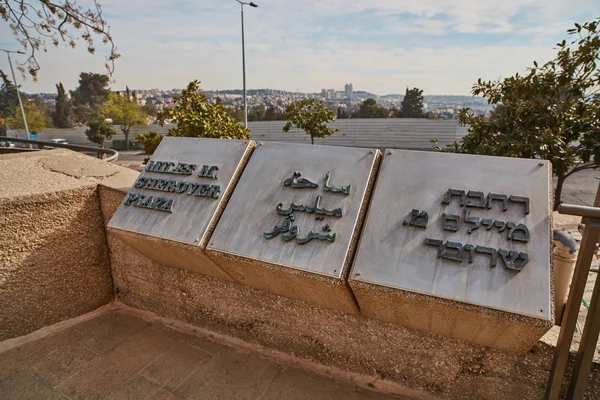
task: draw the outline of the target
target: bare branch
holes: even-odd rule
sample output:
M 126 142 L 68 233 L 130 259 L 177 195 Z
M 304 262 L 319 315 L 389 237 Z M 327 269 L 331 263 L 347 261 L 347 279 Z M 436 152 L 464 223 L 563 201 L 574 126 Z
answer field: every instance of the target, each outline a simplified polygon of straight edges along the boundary
M 94 0 L 94 6 L 86 10 L 74 0 L 38 0 L 38 2 L 21 0 L 0 0 L 0 17 L 8 23 L 21 47 L 29 53 L 28 59 L 23 63 L 18 63 L 18 69 L 22 72 L 26 70 L 36 80 L 37 72 L 40 68 L 36 58 L 36 52 L 40 50 L 46 51 L 46 38 L 50 39 L 50 43 L 56 46 L 61 42 L 75 48 L 76 41 L 83 40 L 87 45 L 87 50 L 91 53 L 95 52 L 93 34 L 100 36 L 103 44 L 110 45 L 110 54 L 105 58 L 108 62 L 106 66 L 110 75 L 114 70 L 114 61 L 119 57 L 108 26 L 102 16 L 102 8 L 98 1 Z M 66 27 L 71 26 L 81 31 L 80 35 L 68 33 Z

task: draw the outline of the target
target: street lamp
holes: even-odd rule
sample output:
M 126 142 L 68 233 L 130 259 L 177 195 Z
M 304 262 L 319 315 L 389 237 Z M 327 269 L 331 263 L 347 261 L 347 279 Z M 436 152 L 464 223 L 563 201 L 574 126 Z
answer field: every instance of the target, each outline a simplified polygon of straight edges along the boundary
M 4 51 L 7 55 L 13 79 L 14 85 L 16 90 L 22 114 L 25 130 L 27 135 L 27 139 L 30 140 L 30 135 L 27 122 L 25 113 L 22 101 L 16 80 L 11 60 L 10 53 L 22 54 L 26 54 L 22 51 L 13 51 L 2 49 L 0 51 Z
M 243 93 L 244 115 L 244 125 L 246 128 L 248 127 L 247 114 L 246 86 L 245 63 L 245 57 L 244 34 L 244 29 L 243 6 L 248 5 L 257 9 L 258 5 L 252 2 L 247 3 L 239 0 L 235 0 L 240 4 L 241 8 L 241 17 L 242 39 L 242 51 L 243 73 Z

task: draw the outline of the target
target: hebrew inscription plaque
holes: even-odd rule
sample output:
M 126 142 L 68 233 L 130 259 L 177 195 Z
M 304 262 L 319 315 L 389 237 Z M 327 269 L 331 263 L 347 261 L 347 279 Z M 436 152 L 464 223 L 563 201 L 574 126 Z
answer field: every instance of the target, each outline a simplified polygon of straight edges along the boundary
M 385 156 L 351 275 L 351 281 L 361 282 L 425 294 L 543 319 L 551 319 L 550 269 L 549 165 L 546 161 L 394 150 Z

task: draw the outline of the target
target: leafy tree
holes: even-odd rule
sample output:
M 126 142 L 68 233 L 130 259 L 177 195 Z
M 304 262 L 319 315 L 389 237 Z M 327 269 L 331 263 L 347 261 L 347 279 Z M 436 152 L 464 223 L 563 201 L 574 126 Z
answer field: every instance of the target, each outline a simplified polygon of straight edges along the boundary
M 96 114 L 108 99 L 108 95 L 110 91 L 108 87 L 110 78 L 106 75 L 94 73 L 82 73 L 80 74 L 79 85 L 74 91 L 71 91 L 71 96 L 75 110 L 75 115 L 78 122 L 85 123 Z
M 66 95 L 62 82 L 56 85 L 57 90 L 57 94 L 55 106 L 55 111 L 53 115 L 53 122 L 55 127 L 60 128 L 69 128 L 73 127 L 73 112 L 72 103 Z
M 352 113 L 352 118 L 389 118 L 389 111 L 384 107 L 377 106 L 376 100 L 371 98 L 363 101 L 358 110 Z
M 416 88 L 410 89 L 406 88 L 405 95 L 401 103 L 399 114 L 399 118 L 424 118 L 425 116 L 423 109 L 423 90 Z
M 25 102 L 23 106 L 25 113 L 29 130 L 32 133 L 37 133 L 43 131 L 47 125 L 47 115 L 33 102 Z M 7 118 L 7 125 L 14 129 L 24 129 L 25 127 L 21 111 L 19 105 L 14 109 L 12 117 Z
M 97 115 L 96 117 L 88 122 L 88 128 L 85 132 L 88 139 L 93 143 L 100 144 L 103 149 L 105 146 L 105 141 L 111 139 L 116 133 L 110 121 L 104 118 L 100 115 Z
M 136 100 L 132 99 L 128 91 L 121 95 L 116 92 L 109 93 L 108 103 L 106 105 L 103 111 L 106 116 L 112 119 L 114 123 L 119 125 L 125 137 L 126 144 L 125 149 L 129 150 L 129 135 L 132 126 L 146 123 L 147 117 L 143 112 Z
M 264 121 L 265 119 L 266 112 L 265 112 L 264 108 L 256 108 L 258 109 L 253 109 L 248 111 L 248 121 Z
M 244 113 L 242 108 L 236 108 L 234 109 L 230 108 L 226 108 L 226 111 L 228 115 L 236 121 L 241 123 L 244 119 Z
M 346 119 L 350 117 L 350 113 L 346 109 L 339 106 L 337 109 L 337 119 Z
M 314 137 L 321 138 L 329 136 L 338 131 L 340 129 L 327 127 L 327 123 L 333 121 L 336 113 L 332 110 L 324 107 L 322 103 L 313 99 L 305 99 L 292 102 L 292 103 L 286 107 L 286 118 L 288 121 L 283 128 L 283 131 L 288 132 L 293 127 L 303 130 L 311 137 L 311 144 L 314 144 Z
M 13 83 L 9 79 L 5 73 L 0 69 L 0 76 L 2 80 L 2 85 L 0 88 L 0 117 L 6 118 L 14 115 L 15 108 L 19 105 L 18 98 L 16 90 L 17 90 Z
M 469 131 L 460 144 L 452 145 L 456 151 L 479 154 L 544 159 L 551 161 L 554 175 L 558 178 L 554 196 L 554 210 L 560 205 L 562 188 L 566 178 L 579 171 L 598 167 L 600 163 L 600 74 L 596 64 L 600 59 L 600 18 L 582 25 L 578 24 L 567 32 L 577 35 L 577 39 L 569 43 L 565 40 L 558 44 L 556 58 L 540 67 L 536 62 L 526 75 L 517 75 L 497 81 L 479 81 L 472 88 L 473 95 L 481 95 L 487 98 L 489 104 L 497 105 L 495 113 L 489 118 L 471 113 L 468 108 L 460 111 L 459 121 L 470 126 Z
M 73 48 L 76 48 L 76 41 L 81 40 L 86 43 L 88 53 L 95 54 L 93 34 L 101 37 L 103 44 L 110 46 L 106 67 L 111 74 L 114 68 L 114 61 L 119 57 L 108 26 L 102 16 L 102 10 L 100 4 L 95 0 L 93 7 L 87 9 L 77 4 L 77 0 L 44 0 L 33 2 L 25 2 L 21 0 L 1 0 L 0 5 L 0 17 L 8 24 L 21 47 L 30 54 L 26 62 L 17 64 L 19 69 L 23 74 L 27 71 L 36 80 L 37 72 L 40 68 L 35 55 L 39 51 L 47 51 L 46 41 L 49 40 L 56 48 L 61 42 Z
M 158 113 L 158 122 L 162 127 L 167 120 L 172 120 L 177 126 L 168 130 L 167 136 L 231 139 L 237 139 L 246 140 L 250 139 L 249 130 L 241 125 L 227 113 L 225 106 L 217 103 L 209 104 L 206 95 L 199 92 L 200 83 L 197 79 L 188 84 L 187 88 L 183 90 L 181 95 L 173 97 L 173 107 L 162 111 Z M 157 139 L 158 135 L 152 132 L 144 135 L 140 134 L 136 137 L 144 146 L 145 153 L 151 155 L 162 138 Z M 150 147 L 146 147 L 146 143 L 150 143 Z
M 157 116 L 158 110 L 155 104 L 150 101 L 147 100 L 144 106 L 142 106 L 142 111 L 146 113 L 146 114 L 150 116 L 155 117 Z
M 145 154 L 149 155 L 153 154 L 156 149 L 162 140 L 164 136 L 155 132 L 149 132 L 145 134 L 137 134 L 136 139 L 143 145 Z M 144 163 L 148 163 L 149 157 L 144 158 Z
M 281 111 L 277 110 L 271 103 L 267 109 L 265 115 L 265 120 L 268 121 L 276 121 L 284 120 L 285 118 L 285 114 Z

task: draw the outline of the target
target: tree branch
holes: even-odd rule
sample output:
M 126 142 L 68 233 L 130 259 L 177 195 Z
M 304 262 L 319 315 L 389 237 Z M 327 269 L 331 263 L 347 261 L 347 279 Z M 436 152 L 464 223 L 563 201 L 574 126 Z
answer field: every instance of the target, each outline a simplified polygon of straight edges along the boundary
M 34 5 L 24 0 L 0 0 L 6 11 L 0 16 L 8 22 L 15 36 L 23 48 L 29 52 L 29 58 L 23 63 L 17 63 L 20 71 L 24 73 L 26 66 L 30 75 L 35 79 L 40 68 L 36 58 L 36 52 L 41 48 L 45 49 L 46 43 L 43 38 L 52 39 L 52 43 L 57 46 L 60 41 L 74 48 L 76 40 L 84 40 L 87 44 L 87 50 L 91 53 L 95 52 L 94 41 L 92 33 L 101 37 L 104 44 L 110 44 L 110 52 L 106 59 L 109 63 L 105 64 L 110 75 L 114 70 L 114 62 L 119 56 L 108 27 L 102 17 L 102 8 L 98 1 L 94 0 L 94 7 L 86 10 L 77 4 L 75 0 L 64 0 L 52 2 L 48 0 L 39 0 L 39 4 Z M 69 34 L 65 28 L 69 25 L 82 30 L 81 35 Z

